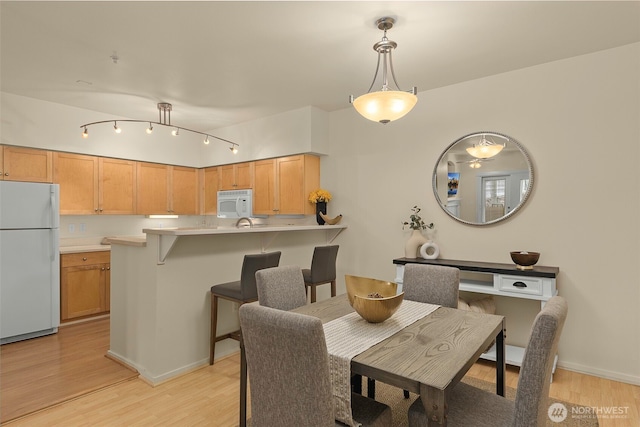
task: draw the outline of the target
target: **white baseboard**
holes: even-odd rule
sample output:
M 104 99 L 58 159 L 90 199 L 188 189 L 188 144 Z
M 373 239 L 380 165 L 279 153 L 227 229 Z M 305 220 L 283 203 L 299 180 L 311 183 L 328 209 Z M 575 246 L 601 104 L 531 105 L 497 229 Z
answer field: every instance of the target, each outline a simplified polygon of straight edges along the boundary
M 626 374 L 614 371 L 598 369 L 592 367 L 574 363 L 569 363 L 560 361 L 557 367 L 568 370 L 580 373 L 599 377 L 607 379 L 626 383 L 636 385 L 640 385 L 640 377 Z

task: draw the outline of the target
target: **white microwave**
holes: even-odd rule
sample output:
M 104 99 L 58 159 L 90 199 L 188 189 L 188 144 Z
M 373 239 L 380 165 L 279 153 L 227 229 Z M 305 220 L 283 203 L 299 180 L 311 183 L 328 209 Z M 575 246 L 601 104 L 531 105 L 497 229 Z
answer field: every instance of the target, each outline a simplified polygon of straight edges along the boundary
M 252 208 L 252 201 L 253 195 L 251 189 L 245 189 L 243 190 L 234 190 L 218 191 L 217 196 L 217 217 L 222 218 L 232 218 L 251 217 L 253 213 Z

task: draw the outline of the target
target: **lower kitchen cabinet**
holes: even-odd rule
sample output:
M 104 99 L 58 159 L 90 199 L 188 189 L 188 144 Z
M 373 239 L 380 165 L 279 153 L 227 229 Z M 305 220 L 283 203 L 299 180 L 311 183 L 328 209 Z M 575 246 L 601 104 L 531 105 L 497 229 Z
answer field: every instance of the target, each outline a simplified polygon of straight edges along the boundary
M 66 254 L 61 254 L 61 278 L 60 282 L 61 290 L 60 294 L 61 300 L 61 322 L 109 313 L 110 309 L 110 251 L 100 251 L 98 252 L 90 252 Z

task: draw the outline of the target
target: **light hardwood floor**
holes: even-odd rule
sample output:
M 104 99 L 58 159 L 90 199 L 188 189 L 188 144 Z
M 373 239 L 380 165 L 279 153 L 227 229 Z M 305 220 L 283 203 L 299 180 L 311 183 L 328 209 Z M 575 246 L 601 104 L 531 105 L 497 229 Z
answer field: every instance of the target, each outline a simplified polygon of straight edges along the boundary
M 17 419 L 5 424 L 12 427 L 23 426 L 35 427 L 68 426 L 238 426 L 239 355 L 232 355 L 215 363 L 152 388 L 140 379 L 125 381 Z M 640 404 L 640 387 L 558 369 L 554 377 L 550 393 L 552 397 L 577 404 L 598 407 L 628 407 L 628 413 L 624 418 L 614 419 L 600 418 L 600 427 L 640 427 L 640 417 L 638 411 Z M 474 365 L 468 375 L 487 381 L 495 381 L 495 368 L 489 362 L 481 362 Z M 517 368 L 509 367 L 507 374 L 507 386 L 517 387 Z M 105 334 L 108 340 L 108 329 L 99 328 L 100 332 L 85 335 L 88 348 L 95 344 L 96 334 Z M 52 375 L 46 366 L 34 366 L 31 373 L 34 377 Z M 30 348 L 36 354 L 48 352 L 44 343 Z M 72 381 L 82 381 L 81 374 Z M 3 386 L 2 393 L 7 392 Z

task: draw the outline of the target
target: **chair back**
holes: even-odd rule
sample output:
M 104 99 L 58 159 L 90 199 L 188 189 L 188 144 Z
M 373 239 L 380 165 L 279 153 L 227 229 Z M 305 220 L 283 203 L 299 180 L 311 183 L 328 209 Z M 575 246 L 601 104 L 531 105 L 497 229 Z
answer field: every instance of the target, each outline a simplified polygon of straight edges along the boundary
M 281 266 L 260 270 L 256 272 L 256 281 L 259 305 L 287 311 L 288 311 L 306 304 L 306 296 L 304 280 L 301 268 L 297 266 Z
M 281 254 L 281 251 L 276 252 L 245 255 L 242 266 L 240 282 L 242 299 L 246 301 L 257 299 L 257 294 L 255 273 L 259 270 L 278 266 Z
M 403 283 L 404 299 L 421 302 L 435 304 L 452 308 L 457 308 L 458 304 L 460 272 L 458 268 L 434 265 L 420 264 L 405 264 Z
M 549 406 L 548 397 L 553 365 L 561 332 L 567 315 L 568 307 L 566 300 L 558 295 L 549 300 L 535 318 L 520 370 L 515 400 L 514 427 L 533 427 L 546 425 L 547 416 Z
M 320 319 L 314 317 L 253 304 L 243 304 L 239 310 L 240 323 L 242 331 L 251 388 L 251 426 L 256 427 L 289 426 L 335 426 L 328 357 L 323 328 Z
M 336 262 L 339 245 L 332 245 L 328 246 L 318 246 L 314 248 L 311 266 L 311 279 L 312 283 L 324 283 L 336 280 Z

